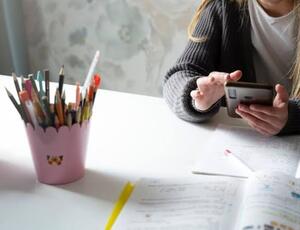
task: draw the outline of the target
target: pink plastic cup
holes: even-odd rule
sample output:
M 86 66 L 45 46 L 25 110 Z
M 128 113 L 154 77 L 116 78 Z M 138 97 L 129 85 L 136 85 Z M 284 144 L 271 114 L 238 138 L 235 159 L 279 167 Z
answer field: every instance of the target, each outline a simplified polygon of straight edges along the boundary
M 52 185 L 60 185 L 70 183 L 84 177 L 86 152 L 88 140 L 90 124 L 90 121 L 84 121 L 81 125 L 75 124 L 71 127 L 64 126 L 60 127 L 58 131 L 53 127 L 50 127 L 45 130 L 40 127 L 33 128 L 30 124 L 26 124 L 26 131 L 37 176 L 39 182 Z

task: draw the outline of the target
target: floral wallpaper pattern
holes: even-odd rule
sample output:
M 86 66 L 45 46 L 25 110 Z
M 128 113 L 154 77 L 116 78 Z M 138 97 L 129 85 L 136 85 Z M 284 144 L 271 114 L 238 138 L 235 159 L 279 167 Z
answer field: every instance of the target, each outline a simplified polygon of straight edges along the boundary
M 176 60 L 182 51 L 187 41 L 186 29 L 196 8 L 200 1 L 184 0 L 66 0 L 49 0 L 45 1 L 31 0 L 22 0 L 25 19 L 26 37 L 28 45 L 30 68 L 32 72 L 41 69 L 48 68 L 52 71 L 51 80 L 56 81 L 58 72 L 61 65 L 65 65 L 67 83 L 83 82 L 94 54 L 98 48 L 101 52 L 101 58 L 96 70 L 103 75 L 103 88 L 127 92 L 157 96 L 161 96 L 161 84 L 163 75 Z

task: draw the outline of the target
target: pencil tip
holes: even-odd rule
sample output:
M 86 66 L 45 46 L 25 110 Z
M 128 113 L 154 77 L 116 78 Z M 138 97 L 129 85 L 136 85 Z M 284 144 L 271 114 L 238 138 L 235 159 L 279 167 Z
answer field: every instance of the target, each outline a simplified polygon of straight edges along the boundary
M 64 75 L 64 66 L 63 64 L 60 70 L 59 75 Z
M 10 96 L 11 94 L 7 88 L 5 86 L 5 89 L 8 95 Z

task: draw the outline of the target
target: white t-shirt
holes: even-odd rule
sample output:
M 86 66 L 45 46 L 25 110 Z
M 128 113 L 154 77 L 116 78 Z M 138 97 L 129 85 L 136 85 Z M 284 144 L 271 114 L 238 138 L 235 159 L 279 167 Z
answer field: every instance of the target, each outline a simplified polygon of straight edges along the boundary
M 297 33 L 295 29 L 296 16 L 295 11 L 293 11 L 281 17 L 273 17 L 267 14 L 257 0 L 248 0 L 248 5 L 251 23 L 251 37 L 254 48 L 253 59 L 257 82 L 275 85 L 278 83 L 284 85 L 289 92 L 291 91 L 292 83 L 288 76 L 293 64 L 296 53 L 296 41 Z

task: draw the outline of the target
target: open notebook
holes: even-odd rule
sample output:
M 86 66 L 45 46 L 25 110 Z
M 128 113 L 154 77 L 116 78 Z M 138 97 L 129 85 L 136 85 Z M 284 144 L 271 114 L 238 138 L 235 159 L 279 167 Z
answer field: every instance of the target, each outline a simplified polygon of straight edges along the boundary
M 195 165 L 192 169 L 193 173 L 234 176 L 241 177 L 249 177 L 249 168 L 254 171 L 263 170 L 271 170 L 280 171 L 286 174 L 300 177 L 300 170 L 299 166 L 300 156 L 300 136 L 266 137 L 249 128 L 243 127 L 231 127 L 222 125 L 218 127 L 211 137 L 209 141 L 205 143 L 205 147 L 200 153 Z M 228 153 L 232 153 L 242 164 L 231 160 Z
M 256 172 L 247 180 L 239 178 L 228 177 L 194 176 L 189 178 L 175 179 L 141 179 L 135 186 L 131 195 L 128 192 L 126 197 L 131 196 L 125 205 L 112 229 L 117 230 L 196 230 L 204 229 L 215 230 L 254 230 L 258 229 L 263 230 L 300 230 L 300 181 L 290 176 L 280 173 L 275 172 L 271 173 L 260 172 Z

